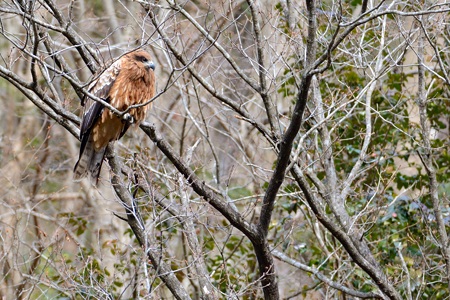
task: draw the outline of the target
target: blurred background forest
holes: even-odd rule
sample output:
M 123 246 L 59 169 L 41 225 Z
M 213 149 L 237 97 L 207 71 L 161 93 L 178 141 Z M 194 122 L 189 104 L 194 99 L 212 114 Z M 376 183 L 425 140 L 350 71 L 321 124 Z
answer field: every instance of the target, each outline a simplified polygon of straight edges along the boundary
M 8 299 L 398 299 L 448 299 L 450 288 L 449 194 L 450 52 L 450 3 L 443 1 L 319 1 L 189 1 L 105 0 L 101 1 L 5 0 L 0 2 L 0 299 Z M 94 74 L 107 68 L 114 58 L 140 46 L 150 52 L 156 65 L 157 95 L 142 127 L 131 130 L 115 146 L 104 165 L 98 187 L 87 181 L 73 182 L 72 172 L 79 148 L 80 100 Z

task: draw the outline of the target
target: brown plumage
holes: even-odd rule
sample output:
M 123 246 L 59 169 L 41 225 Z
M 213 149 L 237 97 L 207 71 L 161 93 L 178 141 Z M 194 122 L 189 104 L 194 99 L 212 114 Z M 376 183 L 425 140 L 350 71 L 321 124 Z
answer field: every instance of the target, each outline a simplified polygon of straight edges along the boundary
M 92 181 L 97 182 L 106 148 L 109 142 L 120 139 L 132 123 L 137 125 L 144 120 L 149 105 L 131 109 L 128 113 L 128 118 L 131 122 L 118 117 L 100 103 L 84 96 L 81 104 L 85 107 L 80 130 L 81 145 L 79 158 L 74 168 L 74 179 L 79 180 L 90 173 Z M 130 105 L 142 104 L 151 99 L 155 94 L 155 84 L 154 65 L 149 54 L 143 50 L 138 50 L 126 54 L 116 61 L 91 83 L 88 89 L 89 92 L 107 102 L 119 111 L 125 111 Z

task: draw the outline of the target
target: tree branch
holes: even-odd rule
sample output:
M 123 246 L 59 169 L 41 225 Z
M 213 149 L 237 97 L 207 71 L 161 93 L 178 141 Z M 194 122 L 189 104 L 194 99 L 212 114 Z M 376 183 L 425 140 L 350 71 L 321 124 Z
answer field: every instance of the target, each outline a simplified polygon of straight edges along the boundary
M 79 130 L 76 124 L 79 124 L 79 119 L 74 115 L 63 108 L 58 104 L 52 101 L 45 102 L 42 98 L 44 94 L 36 94 L 36 92 L 32 91 L 30 84 L 26 82 L 14 73 L 0 65 L 0 77 L 2 77 L 9 81 L 13 85 L 24 95 L 40 109 L 49 116 L 69 131 L 74 136 L 78 137 L 79 133 Z
M 156 28 L 159 34 L 162 38 L 164 42 L 176 58 L 191 74 L 213 97 L 226 104 L 243 117 L 242 119 L 248 122 L 256 128 L 260 132 L 265 136 L 267 140 L 273 143 L 274 139 L 271 133 L 263 124 L 259 122 L 243 109 L 242 105 L 236 102 L 215 90 L 215 88 L 202 77 L 193 67 L 191 63 L 186 61 L 182 54 L 175 46 L 170 40 L 166 34 L 162 31 L 156 19 L 156 18 L 149 5 L 142 4 L 147 11 L 153 24 Z
M 256 8 L 253 0 L 246 0 L 249 6 L 251 11 L 253 23 L 253 28 L 255 36 L 257 55 L 260 87 L 259 92 L 263 101 L 266 110 L 266 114 L 268 118 L 269 124 L 272 131 L 274 137 L 278 137 L 281 129 L 278 122 L 278 114 L 275 107 L 270 98 L 268 94 L 267 87 L 266 73 L 267 73 L 264 60 L 264 54 L 261 35 L 261 31 L 260 24 L 258 16 L 258 12 Z
M 359 251 L 360 247 L 355 243 L 355 239 L 350 237 L 346 231 L 338 223 L 334 222 L 330 219 L 322 208 L 319 202 L 313 196 L 313 194 L 299 167 L 295 164 L 291 171 L 292 174 L 299 185 L 310 207 L 322 225 L 329 230 L 332 235 L 338 239 L 355 262 L 372 278 L 383 293 L 391 299 L 401 299 L 399 294 L 389 281 L 386 275 L 375 265 L 369 260 L 374 258 L 371 256 L 367 257 Z
M 125 210 L 127 215 L 127 221 L 129 225 L 147 256 L 156 270 L 157 274 L 170 290 L 176 299 L 186 300 L 191 298 L 175 275 L 171 268 L 163 261 L 160 253 L 159 253 L 151 247 L 145 231 L 145 226 L 140 215 L 139 209 L 134 198 L 126 188 L 121 178 L 121 169 L 120 162 L 116 159 L 113 148 L 112 146 L 108 146 L 106 154 L 111 170 L 111 183 Z M 147 268 L 146 264 L 144 267 Z
M 436 219 L 437 227 L 439 234 L 439 247 L 445 261 L 445 265 L 447 276 L 448 288 L 450 291 L 450 251 L 449 238 L 447 234 L 446 227 L 442 211 L 442 204 L 438 192 L 438 187 L 437 172 L 434 166 L 433 157 L 433 149 L 430 138 L 431 128 L 427 114 L 427 102 L 426 84 L 424 62 L 424 55 L 425 47 L 424 42 L 425 38 L 425 34 L 421 31 L 417 53 L 418 73 L 418 87 L 417 102 L 419 110 L 419 114 L 421 130 L 421 134 L 423 142 L 422 150 L 422 154 L 419 155 L 425 168 L 429 181 L 429 194 L 432 202 L 434 215 Z
M 291 121 L 279 145 L 279 152 L 276 166 L 273 174 L 271 178 L 263 200 L 263 204 L 258 228 L 263 236 L 267 236 L 274 206 L 275 199 L 279 189 L 284 180 L 287 167 L 289 163 L 293 142 L 299 131 L 302 123 L 303 115 L 308 97 L 309 88 L 311 83 L 312 76 L 309 72 L 309 68 L 315 56 L 316 50 L 316 9 L 314 0 L 307 0 L 308 14 L 308 26 L 307 49 L 307 59 L 306 66 L 296 99 L 296 103 L 292 115 Z
M 174 1 L 168 0 L 170 7 L 179 12 L 190 21 L 193 26 L 217 49 L 223 56 L 240 77 L 253 89 L 259 93 L 260 89 L 253 79 L 247 76 L 244 71 L 240 68 L 238 64 L 233 58 L 226 50 L 221 44 L 218 40 L 220 35 L 220 32 L 217 37 L 211 36 L 209 32 L 203 27 L 185 10 L 178 4 Z
M 156 127 L 152 124 L 147 123 L 141 123 L 140 127 L 174 165 L 178 170 L 184 176 L 196 193 L 201 196 L 216 209 L 234 226 L 243 233 L 251 240 L 257 240 L 259 239 L 256 228 L 242 217 L 239 212 L 233 209 L 231 205 L 227 203 L 218 195 L 212 190 L 207 187 L 204 181 L 200 180 L 191 168 L 188 167 L 178 155 L 169 143 L 157 132 Z
M 339 283 L 334 281 L 327 277 L 317 269 L 308 266 L 302 263 L 291 258 L 282 252 L 278 250 L 272 250 L 272 254 L 277 258 L 282 261 L 291 265 L 299 269 L 312 274 L 318 279 L 322 282 L 337 290 L 339 290 L 346 294 L 356 297 L 366 299 L 370 298 L 373 299 L 382 299 L 383 297 L 378 294 L 374 293 L 366 293 L 354 290 L 347 287 Z
M 59 23 L 62 28 L 64 28 L 63 35 L 69 40 L 72 45 L 76 46 L 76 48 L 81 57 L 92 73 L 94 73 L 98 68 L 100 61 L 94 50 L 80 37 L 76 31 L 74 31 L 71 25 L 71 20 L 66 21 L 60 10 L 57 8 L 55 3 L 51 0 L 44 0 L 49 7 L 54 16 Z
M 166 141 L 156 130 L 155 126 L 147 123 L 142 123 L 140 126 L 141 128 L 174 165 L 189 183 L 196 193 L 203 197 L 206 201 L 216 209 L 236 228 L 246 235 L 252 243 L 258 261 L 261 278 L 261 282 L 266 299 L 279 299 L 277 279 L 274 269 L 273 257 L 270 252 L 270 247 L 265 238 L 260 233 L 254 225 L 247 222 L 232 206 L 221 199 L 220 196 L 206 186 L 205 182 L 200 180 L 193 171 L 187 166 Z

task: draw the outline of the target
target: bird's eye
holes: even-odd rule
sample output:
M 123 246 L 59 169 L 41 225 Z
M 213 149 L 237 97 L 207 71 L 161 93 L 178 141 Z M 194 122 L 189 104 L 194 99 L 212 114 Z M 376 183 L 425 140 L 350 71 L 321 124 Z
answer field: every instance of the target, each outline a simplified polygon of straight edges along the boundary
M 136 61 L 140 61 L 141 62 L 146 63 L 148 62 L 148 58 L 144 57 L 146 56 L 139 55 L 137 55 L 134 57 Z

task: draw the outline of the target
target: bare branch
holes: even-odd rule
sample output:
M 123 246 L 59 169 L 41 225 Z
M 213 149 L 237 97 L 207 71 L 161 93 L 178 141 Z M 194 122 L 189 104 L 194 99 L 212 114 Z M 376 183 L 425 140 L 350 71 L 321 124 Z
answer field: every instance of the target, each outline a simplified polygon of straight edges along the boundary
M 136 236 L 138 241 L 156 270 L 158 275 L 170 290 L 176 299 L 191 299 L 188 294 L 171 269 L 161 258 L 161 254 L 159 253 L 153 248 L 148 240 L 144 225 L 138 208 L 135 200 L 126 188 L 119 175 L 121 171 L 120 163 L 116 159 L 112 148 L 108 146 L 107 154 L 109 165 L 111 166 L 112 172 L 111 182 L 117 195 L 122 202 L 126 212 L 128 224 Z
M 267 82 L 266 75 L 267 71 L 265 65 L 265 60 L 262 42 L 260 23 L 258 16 L 258 12 L 253 0 L 248 0 L 247 2 L 250 8 L 252 15 L 253 23 L 253 27 L 255 35 L 257 55 L 259 70 L 259 78 L 260 88 L 258 89 L 264 104 L 266 111 L 269 123 L 274 136 L 278 137 L 281 129 L 278 122 L 278 114 L 275 106 L 272 102 L 267 92 Z
M 425 35 L 422 31 L 420 38 L 417 52 L 418 72 L 418 87 L 417 102 L 419 109 L 419 113 L 423 145 L 421 151 L 420 157 L 428 175 L 429 183 L 429 192 L 433 206 L 433 210 L 437 223 L 437 227 L 439 234 L 439 247 L 445 260 L 445 265 L 447 276 L 448 287 L 450 290 L 450 246 L 443 215 L 442 212 L 442 204 L 438 192 L 438 185 L 437 174 L 434 166 L 433 157 L 434 154 L 430 139 L 431 129 L 427 114 L 427 104 L 428 102 L 425 83 L 424 52 L 424 46 Z
M 38 94 L 31 90 L 32 84 L 26 82 L 20 78 L 15 74 L 9 70 L 0 65 L 0 76 L 6 79 L 12 84 L 23 94 L 45 113 L 48 115 L 69 131 L 72 135 L 77 136 L 79 135 L 79 129 L 74 125 L 79 123 L 79 120 L 76 116 L 62 108 L 60 105 L 52 101 L 45 95 L 45 99 L 48 101 L 43 101 L 44 94 L 41 90 Z
M 76 48 L 82 58 L 93 74 L 98 69 L 98 65 L 100 61 L 94 50 L 87 44 L 71 26 L 72 20 L 66 21 L 64 17 L 56 5 L 52 0 L 45 0 L 45 2 L 50 8 L 54 16 L 59 23 L 61 27 L 65 29 L 63 32 L 64 36 L 70 41 L 72 45 L 76 46 Z
M 279 152 L 276 166 L 265 195 L 261 212 L 259 227 L 260 232 L 263 236 L 267 236 L 269 225 L 273 210 L 275 198 L 278 191 L 285 178 L 285 173 L 289 163 L 293 142 L 298 133 L 302 123 L 303 115 L 306 105 L 309 89 L 311 83 L 312 75 L 305 71 L 296 98 L 296 102 L 290 123 L 279 144 Z M 307 71 L 314 58 L 316 53 L 316 9 L 314 0 L 307 1 L 308 11 L 308 27 L 307 50 L 307 58 L 306 69 Z
M 366 293 L 357 291 L 349 288 L 339 283 L 332 280 L 321 273 L 318 269 L 310 267 L 302 263 L 291 258 L 284 253 L 278 250 L 273 250 L 272 252 L 275 257 L 282 261 L 291 265 L 304 271 L 312 274 L 318 279 L 327 285 L 328 285 L 349 295 L 365 299 L 369 298 L 372 299 L 383 299 L 383 297 L 375 293 Z
M 204 181 L 201 181 L 193 171 L 181 159 L 167 142 L 156 130 L 154 125 L 147 123 L 143 123 L 139 126 L 147 135 L 170 160 L 178 170 L 186 179 L 193 188 L 197 194 L 201 195 L 204 199 L 220 212 L 234 226 L 252 240 L 259 240 L 256 230 L 253 225 L 249 223 L 236 211 L 218 195 L 206 186 Z
M 391 299 L 401 299 L 400 295 L 390 283 L 386 275 L 376 266 L 375 267 L 371 261 L 372 257 L 367 257 L 360 252 L 360 248 L 355 242 L 337 222 L 333 222 L 322 209 L 319 202 L 314 197 L 306 181 L 303 177 L 301 170 L 295 165 L 291 172 L 302 190 L 308 203 L 320 222 L 340 241 L 354 261 L 373 278 L 381 290 L 386 296 L 383 296 L 383 298 L 389 297 Z

